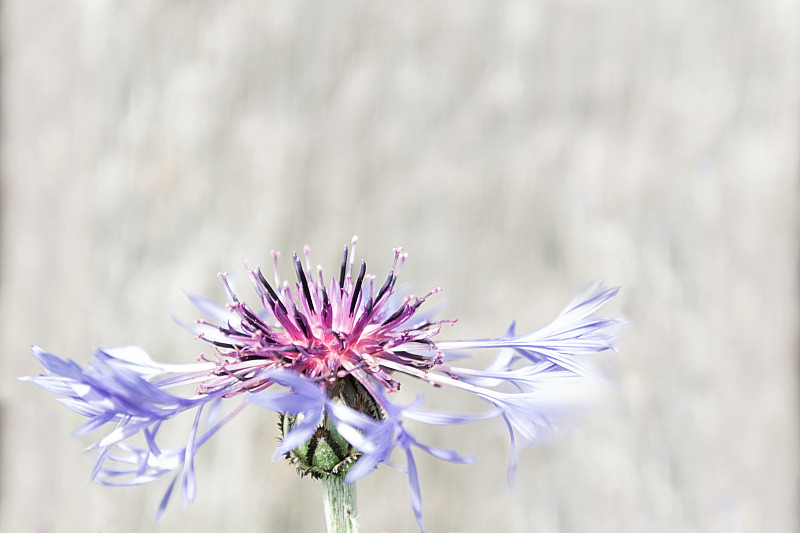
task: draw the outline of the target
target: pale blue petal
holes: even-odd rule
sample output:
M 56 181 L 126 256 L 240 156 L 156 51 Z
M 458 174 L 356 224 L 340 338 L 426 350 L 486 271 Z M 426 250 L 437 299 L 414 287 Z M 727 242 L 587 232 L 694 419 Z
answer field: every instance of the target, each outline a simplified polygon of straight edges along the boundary
M 198 410 L 190 432 L 185 452 L 182 489 L 182 500 L 184 507 L 194 501 L 196 494 L 196 478 L 194 468 L 194 457 L 196 450 L 196 437 L 202 414 L 203 405 Z
M 155 517 L 155 521 L 160 521 L 164 514 L 171 498 L 173 491 L 178 479 L 178 474 L 176 474 L 171 481 L 166 490 L 159 504 Z
M 405 447 L 409 482 L 409 494 L 411 505 L 421 532 L 424 531 L 422 519 L 422 501 L 417 470 L 412 451 L 411 451 L 410 447 Z
M 237 328 L 241 322 L 240 317 L 226 308 L 207 298 L 200 296 L 186 293 L 193 305 L 199 310 L 218 324 L 224 325 L 229 323 Z

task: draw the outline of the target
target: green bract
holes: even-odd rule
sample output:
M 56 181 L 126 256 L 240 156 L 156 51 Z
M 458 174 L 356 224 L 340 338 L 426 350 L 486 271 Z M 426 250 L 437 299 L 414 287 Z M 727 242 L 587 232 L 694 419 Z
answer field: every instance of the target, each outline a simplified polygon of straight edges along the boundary
M 340 434 L 325 411 L 311 439 L 286 454 L 287 458 L 297 466 L 298 472 L 301 476 L 310 475 L 316 479 L 327 477 L 344 475 L 350 467 L 361 454 Z M 331 397 L 358 411 L 378 420 L 384 419 L 384 414 L 377 402 L 359 382 L 350 375 L 338 381 L 331 393 Z M 294 426 L 302 420 L 302 415 L 295 416 L 281 414 L 279 424 L 282 435 L 286 435 Z

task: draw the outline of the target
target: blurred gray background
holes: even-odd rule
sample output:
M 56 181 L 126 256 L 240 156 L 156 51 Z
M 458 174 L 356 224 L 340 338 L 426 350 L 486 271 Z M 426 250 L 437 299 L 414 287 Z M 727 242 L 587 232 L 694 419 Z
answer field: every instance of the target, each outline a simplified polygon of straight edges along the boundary
M 213 439 L 198 456 L 199 495 L 193 507 L 172 506 L 159 524 L 151 520 L 166 484 L 113 490 L 88 483 L 94 456 L 80 451 L 92 441 L 69 436 L 82 421 L 41 390 L 14 377 L 40 372 L 27 347 L 34 343 L 84 364 L 94 347 L 138 343 L 161 361 L 190 362 L 204 347 L 172 322 L 171 315 L 195 317 L 183 290 L 223 298 L 216 272 L 239 269 L 240 259 L 268 266 L 270 248 L 288 253 L 309 244 L 315 261 L 335 270 L 341 247 L 356 233 L 371 271 L 380 275 L 390 266 L 392 246 L 403 245 L 411 255 L 402 276 L 419 294 L 441 284 L 448 304 L 443 316 L 460 318 L 442 337 L 463 338 L 500 334 L 514 317 L 522 331 L 544 325 L 587 282 L 598 278 L 624 288 L 609 310 L 630 320 L 612 373 L 620 388 L 607 415 L 589 419 L 573 432 L 522 453 L 516 491 L 506 489 L 504 427 L 489 423 L 466 429 L 422 431 L 433 443 L 480 455 L 476 466 L 454 466 L 419 457 L 428 532 L 798 532 L 798 181 L 800 97 L 800 8 L 795 2 L 639 1 L 288 2 L 266 1 L 193 2 L 4 0 L 0 5 L 0 86 L 2 90 L 0 238 L 0 526 L 2 532 L 317 532 L 324 524 L 318 488 L 284 463 L 270 463 L 276 435 L 274 415 L 251 408 Z M 383 467 L 358 485 L 363 532 L 414 532 L 404 475 Z

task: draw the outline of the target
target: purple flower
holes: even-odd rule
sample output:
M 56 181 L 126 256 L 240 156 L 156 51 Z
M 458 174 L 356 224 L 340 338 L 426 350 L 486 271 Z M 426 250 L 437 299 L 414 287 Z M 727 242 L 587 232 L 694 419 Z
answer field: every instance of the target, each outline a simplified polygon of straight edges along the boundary
M 334 431 L 354 453 L 341 466 L 348 483 L 367 475 L 383 462 L 408 473 L 411 505 L 422 530 L 422 500 L 413 451 L 419 450 L 449 462 L 470 463 L 476 458 L 424 444 L 405 427 L 406 420 L 433 425 L 463 424 L 494 417 L 503 419 L 510 436 L 509 484 L 514 483 L 517 437 L 529 443 L 553 426 L 554 419 L 578 405 L 576 391 L 588 390 L 587 383 L 600 381 L 588 358 L 594 353 L 614 348 L 622 322 L 616 318 L 591 316 L 619 291 L 593 284 L 576 296 L 549 326 L 516 336 L 513 324 L 506 334 L 498 338 L 448 341 L 436 339 L 442 325 L 455 322 L 433 320 L 421 307 L 439 288 L 422 297 L 402 296 L 395 291 L 397 275 L 408 255 L 396 248 L 393 266 L 382 284 L 366 272 L 365 262 L 354 272 L 355 237 L 351 249 L 345 248 L 338 277 L 326 281 L 321 267 L 312 270 L 307 246 L 303 261 L 293 256 L 296 283 L 282 282 L 278 272 L 278 253 L 274 253 L 274 283 L 270 283 L 258 268 L 248 271 L 261 305 L 255 308 L 237 298 L 225 273 L 220 275 L 230 298 L 224 307 L 202 297 L 189 296 L 197 308 L 208 317 L 185 326 L 213 347 L 194 364 L 171 365 L 155 362 L 139 347 L 98 350 L 85 369 L 33 346 L 32 352 L 46 370 L 41 376 L 22 378 L 60 396 L 59 401 L 89 419 L 77 432 L 82 435 L 107 427 L 109 431 L 90 447 L 99 454 L 92 478 L 107 485 L 136 485 L 170 474 L 174 475 L 156 515 L 161 516 L 179 480 L 184 504 L 192 501 L 195 494 L 194 456 L 198 448 L 249 403 L 281 413 L 289 422 L 274 457 L 285 456 L 324 431 Z M 488 406 L 483 413 L 445 413 L 424 409 L 422 398 L 402 407 L 389 399 L 400 387 L 401 376 L 419 378 L 437 387 L 446 385 L 480 397 Z M 190 409 L 196 413 L 185 447 L 163 448 L 156 443 L 163 422 Z M 450 364 L 465 358 L 466 352 L 498 348 L 497 358 L 482 370 Z M 220 402 L 238 397 L 242 400 L 220 420 Z M 396 448 L 405 465 L 390 462 Z M 191 392 L 180 396 L 173 392 L 189 387 Z

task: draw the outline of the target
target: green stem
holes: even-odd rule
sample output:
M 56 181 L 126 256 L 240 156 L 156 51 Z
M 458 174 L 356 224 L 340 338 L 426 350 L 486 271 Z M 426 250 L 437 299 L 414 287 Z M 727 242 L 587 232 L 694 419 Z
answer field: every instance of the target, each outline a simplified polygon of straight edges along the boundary
M 347 484 L 342 475 L 331 475 L 322 479 L 322 484 L 324 488 L 324 507 L 328 533 L 358 533 L 357 510 L 356 502 L 355 483 Z

